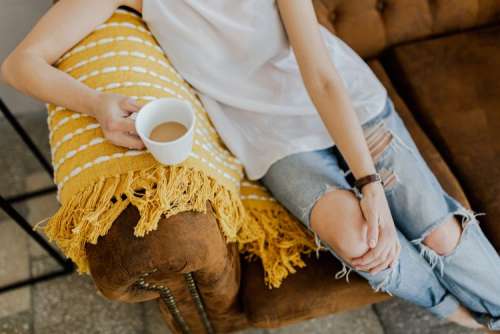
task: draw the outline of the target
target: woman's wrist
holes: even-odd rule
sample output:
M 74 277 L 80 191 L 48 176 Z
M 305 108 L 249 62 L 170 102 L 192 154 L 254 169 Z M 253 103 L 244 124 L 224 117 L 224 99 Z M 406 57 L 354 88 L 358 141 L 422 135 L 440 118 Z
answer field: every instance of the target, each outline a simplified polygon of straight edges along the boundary
M 372 195 L 380 193 L 381 190 L 383 193 L 383 186 L 381 182 L 371 182 L 373 183 L 366 184 L 366 185 L 362 187 L 361 192 L 363 195 L 364 196 Z
M 357 189 L 361 191 L 364 186 L 370 184 L 370 183 L 381 182 L 381 178 L 379 174 L 377 173 L 372 173 L 364 176 L 355 180 L 355 184 L 354 184 Z
M 84 105 L 83 109 L 85 110 L 84 113 L 90 116 L 96 117 L 98 113 L 98 110 L 101 108 L 103 95 L 106 94 L 95 90 L 91 90 L 87 95 L 86 99 L 85 97 Z
M 375 174 L 377 172 L 371 156 L 368 149 L 366 147 L 366 151 L 362 150 L 357 150 L 354 156 L 355 158 L 349 165 L 355 179 L 359 179 L 367 175 Z

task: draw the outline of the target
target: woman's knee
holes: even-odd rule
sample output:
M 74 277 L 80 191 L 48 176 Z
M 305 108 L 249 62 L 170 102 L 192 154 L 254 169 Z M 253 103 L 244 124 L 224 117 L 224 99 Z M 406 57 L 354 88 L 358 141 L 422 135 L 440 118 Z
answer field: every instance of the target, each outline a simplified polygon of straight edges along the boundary
M 457 217 L 452 216 L 445 222 L 432 231 L 424 240 L 423 243 L 427 246 L 434 250 L 437 254 L 444 256 L 449 255 L 457 246 L 459 242 L 462 230 L 460 224 L 456 218 Z
M 338 189 L 324 194 L 316 203 L 313 208 L 311 214 L 311 227 L 318 235 L 326 243 L 341 257 L 348 262 L 352 259 L 361 256 L 366 253 L 369 249 L 366 238 L 366 225 L 357 199 L 352 192 L 345 190 Z

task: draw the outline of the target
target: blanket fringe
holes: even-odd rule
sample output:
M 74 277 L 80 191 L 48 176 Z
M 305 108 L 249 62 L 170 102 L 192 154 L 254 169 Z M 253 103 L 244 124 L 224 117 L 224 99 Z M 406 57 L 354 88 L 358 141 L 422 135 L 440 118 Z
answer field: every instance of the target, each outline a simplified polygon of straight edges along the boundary
M 240 252 L 247 254 L 246 258 L 252 260 L 257 257 L 261 259 L 264 271 L 264 277 L 266 285 L 270 288 L 279 288 L 282 282 L 288 275 L 296 272 L 296 268 L 301 268 L 305 267 L 305 263 L 301 257 L 302 254 L 308 254 L 316 251 L 316 246 L 314 240 L 311 236 L 290 213 L 277 203 L 270 206 L 263 207 L 257 203 L 252 204 L 244 203 L 247 214 L 245 223 L 242 226 L 238 234 L 238 239 Z
M 134 229 L 134 236 L 142 237 L 157 228 L 159 220 L 186 211 L 206 212 L 206 202 L 210 201 L 220 228 L 227 242 L 237 242 L 241 253 L 247 253 L 248 259 L 261 258 L 265 274 L 265 281 L 268 287 L 279 287 L 284 278 L 305 265 L 300 255 L 316 250 L 314 242 L 288 212 L 277 204 L 269 208 L 261 208 L 258 204 L 243 203 L 237 193 L 218 183 L 204 172 L 191 167 L 179 166 L 172 167 L 156 166 L 151 168 L 111 177 L 102 178 L 81 190 L 59 209 L 42 228 L 49 240 L 54 241 L 67 257 L 71 258 L 80 273 L 88 273 L 89 269 L 85 249 L 85 243 L 96 244 L 99 237 L 106 235 L 112 224 L 126 207 L 131 204 L 137 208 L 141 216 Z

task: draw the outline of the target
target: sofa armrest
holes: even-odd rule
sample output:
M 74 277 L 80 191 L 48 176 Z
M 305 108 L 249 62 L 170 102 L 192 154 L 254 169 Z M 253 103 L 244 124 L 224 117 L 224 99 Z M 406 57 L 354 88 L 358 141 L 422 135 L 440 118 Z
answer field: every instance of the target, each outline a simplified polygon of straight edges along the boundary
M 240 258 L 235 244 L 227 244 L 219 229 L 211 207 L 207 202 L 207 213 L 185 212 L 159 221 L 158 228 L 141 238 L 133 236 L 133 229 L 140 215 L 134 206 L 127 207 L 113 224 L 107 235 L 100 238 L 96 245 L 88 244 L 86 248 L 90 271 L 98 290 L 109 299 L 132 303 L 160 298 L 160 308 L 168 325 L 175 332 L 180 331 L 178 320 L 168 312 L 166 302 L 170 298 L 161 294 L 167 287 L 169 295 L 173 297 L 181 316 L 193 332 L 202 331 L 204 325 L 200 316 L 200 311 L 189 285 L 188 277 L 193 279 L 211 325 L 224 332 L 227 325 L 235 325 L 239 328 L 245 320 L 238 299 L 240 283 Z

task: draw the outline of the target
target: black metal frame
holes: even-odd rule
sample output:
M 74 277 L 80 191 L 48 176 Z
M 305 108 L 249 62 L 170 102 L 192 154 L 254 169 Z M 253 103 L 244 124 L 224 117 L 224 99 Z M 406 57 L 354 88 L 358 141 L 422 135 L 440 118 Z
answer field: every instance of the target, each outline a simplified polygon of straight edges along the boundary
M 29 278 L 8 284 L 0 287 L 0 293 L 26 286 L 31 285 L 57 277 L 65 275 L 74 272 L 74 266 L 71 260 L 65 258 L 41 236 L 38 232 L 34 231 L 32 227 L 29 223 L 12 205 L 13 204 L 53 192 L 58 189 L 54 186 L 50 186 L 37 190 L 5 198 L 0 195 L 0 207 L 21 228 L 46 251 L 55 261 L 61 265 L 62 269 L 57 270 L 34 277 Z M 20 137 L 25 144 L 49 175 L 52 179 L 53 175 L 53 170 L 51 165 L 45 158 L 41 152 L 12 113 L 0 98 L 0 110 L 12 127 Z

